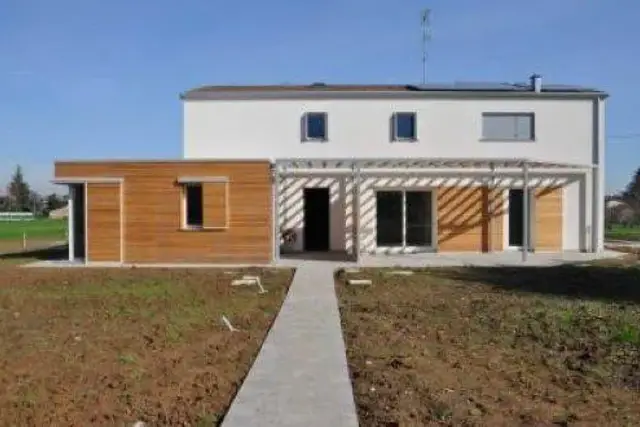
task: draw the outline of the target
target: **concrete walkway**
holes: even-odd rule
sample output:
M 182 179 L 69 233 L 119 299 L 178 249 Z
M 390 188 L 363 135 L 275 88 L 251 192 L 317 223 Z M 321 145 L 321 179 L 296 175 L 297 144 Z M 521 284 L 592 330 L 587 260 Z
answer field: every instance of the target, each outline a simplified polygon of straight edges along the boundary
M 222 423 L 223 427 L 273 426 L 338 427 L 358 426 L 357 418 L 345 353 L 337 301 L 334 288 L 333 266 L 311 261 L 299 263 L 290 290 L 257 358 Z

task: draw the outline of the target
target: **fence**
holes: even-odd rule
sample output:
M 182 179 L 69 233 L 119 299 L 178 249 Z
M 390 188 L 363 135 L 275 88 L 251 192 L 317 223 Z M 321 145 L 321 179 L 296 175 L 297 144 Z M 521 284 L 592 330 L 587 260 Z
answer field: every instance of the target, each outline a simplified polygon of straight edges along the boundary
M 0 212 L 0 221 L 31 221 L 35 219 L 34 213 L 28 212 Z

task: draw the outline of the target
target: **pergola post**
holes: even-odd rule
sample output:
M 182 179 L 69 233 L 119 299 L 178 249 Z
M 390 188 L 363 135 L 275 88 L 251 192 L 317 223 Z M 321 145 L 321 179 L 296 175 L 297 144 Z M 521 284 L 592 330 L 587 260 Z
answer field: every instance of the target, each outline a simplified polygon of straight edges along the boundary
M 525 160 L 522 167 L 523 171 L 523 236 L 522 259 L 523 263 L 527 261 L 529 249 L 529 219 L 530 215 L 529 208 L 529 176 L 528 165 Z
M 280 242 L 279 209 L 279 190 L 280 176 L 278 164 L 276 161 L 273 168 L 273 180 L 272 203 L 273 232 L 273 254 L 272 258 L 274 263 L 279 263 L 280 259 Z
M 355 260 L 358 265 L 360 262 L 360 178 L 361 174 L 360 167 L 354 163 L 353 168 L 353 189 L 354 193 L 353 200 L 353 205 L 354 237 L 354 250 Z

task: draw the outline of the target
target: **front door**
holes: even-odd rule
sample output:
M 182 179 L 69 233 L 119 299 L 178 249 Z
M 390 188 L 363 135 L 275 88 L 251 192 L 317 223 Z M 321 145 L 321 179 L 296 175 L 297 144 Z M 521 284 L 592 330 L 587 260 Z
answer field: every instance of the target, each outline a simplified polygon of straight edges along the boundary
M 432 222 L 433 214 L 432 191 L 384 191 L 376 192 L 376 245 L 380 248 L 429 248 L 433 246 L 433 237 Z
M 304 211 L 304 251 L 329 251 L 329 216 L 330 200 L 328 188 L 305 188 L 303 197 Z

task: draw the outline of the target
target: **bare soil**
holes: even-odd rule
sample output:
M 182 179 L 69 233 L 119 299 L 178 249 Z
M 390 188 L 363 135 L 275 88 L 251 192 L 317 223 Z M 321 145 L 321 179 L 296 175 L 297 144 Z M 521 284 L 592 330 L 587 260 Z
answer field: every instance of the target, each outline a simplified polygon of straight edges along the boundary
M 407 426 L 428 425 L 477 426 L 557 425 L 586 426 L 640 426 L 640 265 L 629 257 L 616 263 L 544 268 L 473 268 L 416 270 L 412 276 L 389 275 L 389 270 L 365 270 L 356 274 L 338 273 L 336 282 L 349 363 L 360 422 L 364 426 Z M 372 278 L 372 286 L 349 286 L 345 284 L 346 278 Z
M 283 301 L 291 279 L 291 270 L 250 270 L 261 276 L 268 293 L 259 295 L 256 287 L 230 287 L 231 275 L 217 269 L 26 269 L 5 265 L 0 268 L 0 425 L 58 425 L 73 426 L 102 425 L 129 425 L 138 420 L 154 425 L 212 425 L 220 421 L 247 372 Z M 223 314 L 240 331 L 231 333 L 220 320 Z

